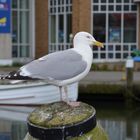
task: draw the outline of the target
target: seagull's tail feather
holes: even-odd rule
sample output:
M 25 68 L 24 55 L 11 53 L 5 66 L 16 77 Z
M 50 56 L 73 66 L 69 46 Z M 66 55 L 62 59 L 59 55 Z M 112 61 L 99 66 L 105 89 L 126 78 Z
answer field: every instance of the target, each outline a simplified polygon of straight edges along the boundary
M 8 74 L 6 75 L 1 75 L 0 78 L 2 80 L 6 79 L 13 80 L 35 80 L 35 78 L 32 78 L 28 76 L 24 76 L 20 75 L 20 71 L 13 71 Z

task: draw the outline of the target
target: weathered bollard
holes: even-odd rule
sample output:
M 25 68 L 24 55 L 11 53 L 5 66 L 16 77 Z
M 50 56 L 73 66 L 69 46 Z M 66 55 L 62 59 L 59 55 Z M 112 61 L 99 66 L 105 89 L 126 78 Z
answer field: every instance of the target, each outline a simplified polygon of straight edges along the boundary
M 129 56 L 126 61 L 126 90 L 125 94 L 126 102 L 126 106 L 127 106 L 131 107 L 132 103 L 133 91 L 133 80 L 134 66 L 134 62 L 132 58 L 132 57 Z
M 80 105 L 76 107 L 72 107 L 67 104 L 63 102 L 57 102 L 49 104 L 43 106 L 36 109 L 29 115 L 27 125 L 28 123 L 28 132 L 29 132 L 26 136 L 24 140 L 108 140 L 106 133 L 104 131 L 100 125 L 96 123 L 96 113 L 95 109 L 91 106 L 85 103 L 80 102 Z

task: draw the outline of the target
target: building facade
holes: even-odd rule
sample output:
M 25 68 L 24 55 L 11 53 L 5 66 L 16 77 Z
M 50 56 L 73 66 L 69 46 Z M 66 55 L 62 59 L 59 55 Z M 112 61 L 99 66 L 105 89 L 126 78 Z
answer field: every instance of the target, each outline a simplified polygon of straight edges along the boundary
M 42 1 L 34 0 L 10 0 L 11 6 L 10 10 L 11 14 L 10 23 L 10 33 L 4 33 L 0 31 L 0 65 L 4 65 L 11 64 L 14 62 L 23 62 L 25 63 L 34 59 L 42 56 L 49 53 L 70 48 L 72 48 L 72 39 L 76 32 L 81 31 L 86 31 L 92 34 L 98 40 L 104 43 L 105 47 L 103 48 L 99 48 L 93 47 L 93 60 L 96 62 L 116 62 L 125 61 L 126 58 L 132 54 L 133 50 L 140 49 L 140 40 L 139 42 L 140 34 L 140 1 L 136 0 L 135 1 L 131 0 L 77 0 L 40 0 Z M 10 1 L 8 0 L 0 0 L 0 12 L 1 12 L 6 1 Z M 0 16 L 0 26 L 3 26 L 2 22 L 4 18 Z

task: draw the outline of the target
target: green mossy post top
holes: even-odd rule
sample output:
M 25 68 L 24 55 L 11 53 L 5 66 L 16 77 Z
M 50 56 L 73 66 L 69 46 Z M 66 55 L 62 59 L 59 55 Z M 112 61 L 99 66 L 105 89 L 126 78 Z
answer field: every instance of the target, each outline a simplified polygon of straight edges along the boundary
M 54 103 L 48 104 L 40 107 L 36 109 L 29 115 L 28 120 L 31 123 L 38 126 L 43 127 L 49 128 L 58 127 L 69 126 L 83 121 L 96 114 L 95 109 L 91 106 L 85 103 L 80 102 L 80 105 L 76 107 L 72 107 L 67 104 L 64 102 L 56 102 Z
M 29 115 L 28 120 L 28 132 L 24 140 L 57 140 L 104 140 L 108 140 L 108 138 L 106 134 L 102 128 L 98 123 L 96 125 L 96 112 L 94 108 L 86 103 L 80 102 L 80 105 L 76 107 L 72 107 L 67 104 L 64 102 L 56 102 L 54 103 L 48 104 L 40 107 L 36 109 Z

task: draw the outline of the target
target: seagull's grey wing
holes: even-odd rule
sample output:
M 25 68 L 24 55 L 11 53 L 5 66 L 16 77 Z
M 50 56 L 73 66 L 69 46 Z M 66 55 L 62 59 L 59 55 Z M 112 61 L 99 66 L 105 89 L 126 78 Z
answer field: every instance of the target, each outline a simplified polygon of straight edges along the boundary
M 71 49 L 72 50 L 67 50 L 53 53 L 36 60 L 35 60 L 30 63 L 26 65 L 21 68 L 21 73 L 25 71 L 25 72 L 29 73 L 28 77 L 29 76 L 33 78 L 46 79 L 63 80 L 69 79 L 74 77 L 75 76 L 79 75 L 81 73 L 86 69 L 87 65 L 87 64 L 82 58 L 82 56 L 73 50 Z

